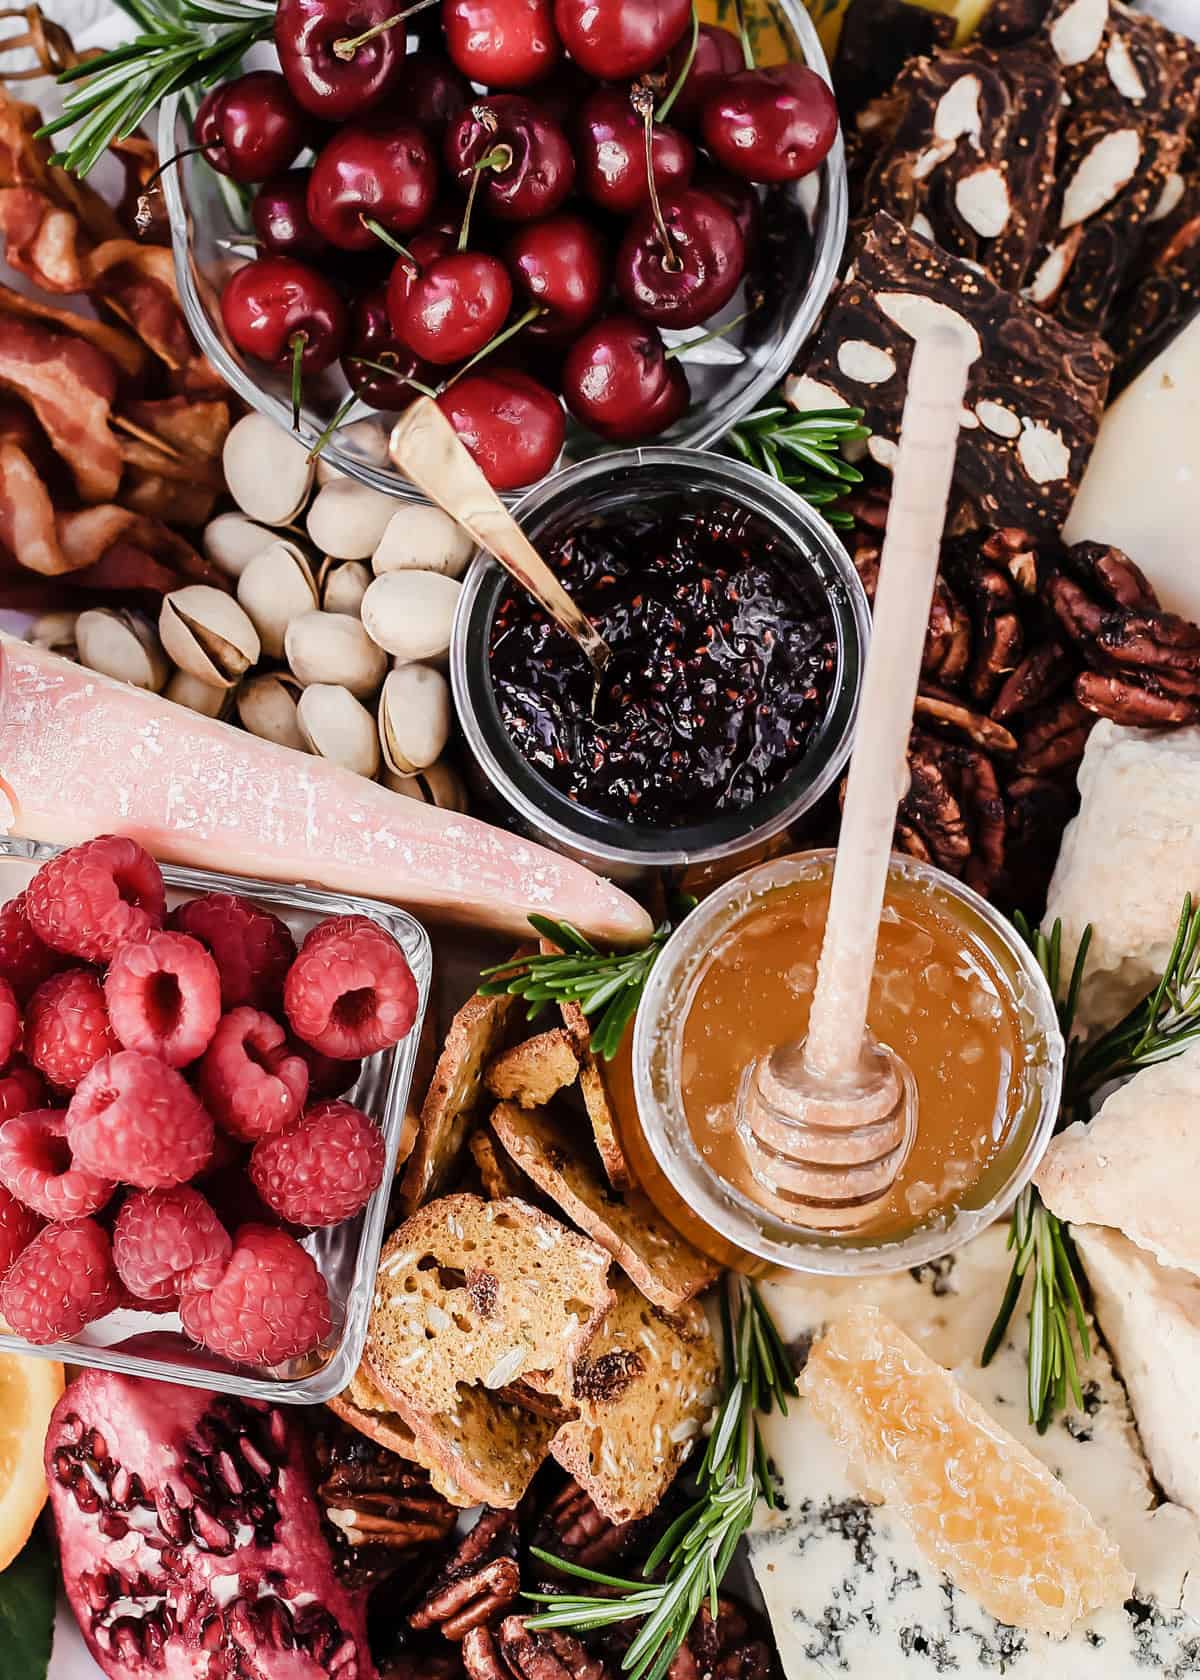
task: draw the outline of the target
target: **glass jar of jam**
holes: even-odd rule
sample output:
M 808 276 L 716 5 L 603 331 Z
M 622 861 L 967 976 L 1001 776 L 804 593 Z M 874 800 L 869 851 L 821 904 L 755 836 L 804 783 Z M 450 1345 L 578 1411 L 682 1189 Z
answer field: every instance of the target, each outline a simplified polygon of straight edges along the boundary
M 831 885 L 833 852 L 816 851 L 774 861 L 745 872 L 715 891 L 678 928 L 655 965 L 637 1014 L 629 1064 L 635 1102 L 619 1104 L 627 1147 L 638 1177 L 666 1215 L 698 1245 L 729 1265 L 855 1275 L 904 1269 L 946 1254 L 1009 1209 L 1031 1176 L 1051 1136 L 1058 1106 L 1064 1048 L 1053 1000 L 1039 967 L 1011 924 L 969 888 L 935 868 L 898 855 L 892 859 L 868 1015 L 874 1038 L 896 1056 L 916 1086 L 916 1131 L 888 1198 L 863 1225 L 822 1230 L 768 1192 L 738 1124 L 740 1083 L 747 1065 L 776 1046 L 804 1039 Z
M 455 624 L 450 666 L 457 706 L 480 781 L 516 825 L 626 883 L 654 868 L 723 865 L 725 872 L 786 843 L 786 832 L 835 782 L 848 756 L 869 626 L 866 599 L 852 563 L 826 522 L 793 492 L 737 462 L 681 450 L 649 448 L 618 453 L 572 467 L 535 489 L 514 509 L 514 516 L 612 646 L 613 659 L 597 692 L 580 651 L 490 559 L 478 558 L 466 580 Z

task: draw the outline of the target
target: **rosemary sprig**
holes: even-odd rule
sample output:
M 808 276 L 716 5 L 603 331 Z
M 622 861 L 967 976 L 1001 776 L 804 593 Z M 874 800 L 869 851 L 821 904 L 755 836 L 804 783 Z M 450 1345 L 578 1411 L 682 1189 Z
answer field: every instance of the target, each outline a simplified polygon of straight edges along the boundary
M 850 488 L 862 481 L 862 473 L 839 455 L 840 444 L 866 439 L 871 433 L 862 423 L 863 410 L 849 407 L 800 413 L 782 402 L 754 411 L 730 431 L 723 442 L 744 460 L 795 490 L 814 507 L 822 508 L 830 524 L 844 528 L 853 525 L 852 515 L 834 506 Z
M 730 1273 L 721 1299 L 725 1347 L 724 1392 L 697 1475 L 697 1497 L 664 1534 L 644 1564 L 641 1580 L 605 1575 L 536 1549 L 534 1555 L 558 1572 L 608 1589 L 609 1596 L 539 1592 L 524 1595 L 549 1607 L 529 1619 L 532 1629 L 564 1628 L 581 1634 L 630 1619 L 642 1624 L 620 1664 L 630 1680 L 662 1680 L 706 1599 L 715 1618 L 719 1588 L 739 1543 L 751 1523 L 759 1496 L 774 1505 L 774 1491 L 758 1419 L 778 1406 L 783 1415 L 796 1389 L 786 1351 L 754 1283 Z
M 550 1003 L 574 1001 L 586 1016 L 600 1015 L 590 1032 L 592 1052 L 610 1061 L 616 1053 L 629 1022 L 635 1012 L 651 968 L 674 927 L 665 919 L 655 930 L 648 944 L 633 952 L 603 953 L 573 925 L 537 915 L 527 918 L 536 932 L 560 947 L 561 955 L 534 955 L 483 970 L 479 992 L 491 996 L 507 994 L 523 997 L 528 1003 L 528 1018 L 532 1020 Z
M 1102 1087 L 1152 1063 L 1170 1059 L 1200 1037 L 1200 908 L 1185 896 L 1172 948 L 1158 985 L 1121 1021 L 1085 1049 L 1074 1035 L 1074 1020 L 1092 929 L 1085 928 L 1065 991 L 1061 971 L 1061 924 L 1056 921 L 1049 935 L 1031 928 L 1021 915 L 1013 918 L 1048 980 L 1067 1047 L 1059 1126 L 1089 1114 L 1091 1101 Z M 1015 1257 L 1002 1301 L 980 1359 L 986 1366 L 1002 1343 L 1028 1271 L 1034 1270 L 1028 1334 L 1028 1399 L 1030 1419 L 1042 1433 L 1070 1396 L 1082 1404 L 1074 1339 L 1077 1335 L 1084 1359 L 1091 1353 L 1073 1244 L 1063 1225 L 1044 1205 L 1032 1184 L 1020 1195 L 1011 1220 L 1008 1243 Z
M 251 45 L 271 35 L 275 14 L 274 0 L 115 0 L 140 30 L 133 40 L 73 66 L 58 77 L 59 83 L 72 85 L 61 115 L 38 131 L 45 137 L 72 128 L 71 140 L 51 159 L 55 164 L 85 177 L 112 142 L 133 133 L 162 98 L 185 87 L 207 87 L 234 71 Z

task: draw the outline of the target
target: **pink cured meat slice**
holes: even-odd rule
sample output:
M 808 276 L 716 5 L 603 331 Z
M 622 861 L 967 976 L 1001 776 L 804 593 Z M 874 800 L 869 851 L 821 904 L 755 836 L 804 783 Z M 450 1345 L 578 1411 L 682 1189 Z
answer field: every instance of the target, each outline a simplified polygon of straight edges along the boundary
M 599 940 L 627 946 L 649 938 L 651 921 L 634 899 L 576 862 L 478 820 L 423 805 L 324 761 L 270 743 L 140 690 L 118 683 L 10 636 L 0 636 L 0 828 L 32 839 L 66 846 L 108 831 L 133 836 L 161 860 L 384 898 L 432 916 L 517 934 L 525 933 L 530 911 L 569 921 Z

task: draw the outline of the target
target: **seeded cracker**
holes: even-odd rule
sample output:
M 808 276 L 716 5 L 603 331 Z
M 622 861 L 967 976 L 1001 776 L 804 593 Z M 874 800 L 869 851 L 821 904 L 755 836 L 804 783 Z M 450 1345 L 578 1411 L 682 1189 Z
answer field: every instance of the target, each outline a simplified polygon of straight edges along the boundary
M 505 1149 L 536 1184 L 559 1205 L 565 1214 L 613 1257 L 647 1299 L 668 1311 L 676 1311 L 716 1280 L 718 1267 L 691 1247 L 661 1218 L 647 1197 L 635 1189 L 618 1198 L 579 1157 L 566 1130 L 543 1111 L 526 1111 L 503 1102 L 493 1112 L 489 1123 Z
M 461 1487 L 447 1474 L 439 1456 L 421 1443 L 406 1421 L 392 1406 L 373 1380 L 364 1363 L 359 1368 L 345 1391 L 327 1402 L 329 1410 L 368 1439 L 425 1469 L 429 1475 L 432 1486 L 451 1503 L 462 1506 L 474 1503 L 474 1496 L 466 1498 Z
M 627 1279 L 616 1278 L 617 1300 L 602 1328 L 575 1368 L 574 1396 L 581 1415 L 558 1430 L 551 1447 L 552 1457 L 577 1480 L 608 1520 L 620 1524 L 648 1514 L 660 1503 L 681 1465 L 695 1447 L 713 1403 L 719 1373 L 715 1348 L 704 1309 L 692 1301 L 674 1315 L 652 1306 Z
M 469 1138 L 469 1148 L 487 1198 L 495 1200 L 516 1196 L 526 1200 L 536 1200 L 538 1193 L 507 1155 L 498 1146 L 494 1137 L 486 1127 L 478 1127 Z
M 622 1149 L 616 1116 L 608 1092 L 603 1070 L 590 1048 L 590 1028 L 587 1018 L 574 1001 L 564 1001 L 560 1006 L 565 1025 L 574 1042 L 579 1060 L 579 1085 L 591 1126 L 596 1147 L 609 1182 L 619 1189 L 631 1188 L 635 1182 Z
M 558 1028 L 539 1034 L 502 1052 L 489 1063 L 485 1075 L 486 1088 L 494 1096 L 527 1107 L 541 1106 L 548 1102 L 562 1089 L 574 1083 L 579 1073 L 579 1061 L 572 1038 L 564 1028 Z

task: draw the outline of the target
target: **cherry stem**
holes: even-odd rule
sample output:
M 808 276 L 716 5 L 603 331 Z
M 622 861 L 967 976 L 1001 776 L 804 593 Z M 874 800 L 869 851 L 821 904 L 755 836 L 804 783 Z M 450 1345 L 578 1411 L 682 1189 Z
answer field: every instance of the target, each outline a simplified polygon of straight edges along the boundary
M 147 232 L 154 222 L 153 197 L 159 191 L 158 182 L 166 170 L 189 156 L 206 153 L 205 145 L 196 145 L 181 150 L 162 162 L 147 178 L 136 200 L 134 216 L 135 227 L 139 234 Z
M 757 67 L 745 10 L 744 0 L 735 0 L 735 11 L 737 26 L 737 31 L 741 44 L 745 67 L 752 70 Z
M 666 272 L 677 273 L 683 269 L 683 263 L 673 248 L 660 206 L 654 174 L 653 153 L 654 104 L 651 90 L 643 85 L 632 89 L 631 101 L 635 110 L 643 119 L 648 195 L 653 219 L 663 250 L 663 267 Z
M 545 306 L 533 304 L 523 314 L 497 334 L 458 369 L 440 388 L 439 394 L 447 390 L 472 368 L 520 331 L 533 320 L 547 312 Z
M 313 463 L 319 457 L 335 431 L 339 429 L 347 416 L 358 400 L 356 393 L 351 392 L 339 407 L 334 416 L 319 436 L 306 458 L 309 463 Z
M 352 356 L 347 359 L 354 365 L 364 367 L 411 386 L 424 396 L 435 398 L 439 393 L 427 385 L 409 376 L 400 375 L 396 367 L 390 367 L 381 362 L 360 356 Z
M 360 223 L 369 232 L 408 262 L 415 268 L 419 266 L 409 250 L 401 243 L 376 219 L 360 213 Z
M 302 360 L 308 341 L 307 333 L 299 331 L 294 334 L 289 342 L 292 353 L 291 382 L 292 430 L 298 431 L 299 427 L 302 397 Z
M 675 81 L 657 112 L 655 121 L 665 122 L 691 70 L 697 50 L 699 34 L 699 20 L 696 0 L 693 0 L 691 11 L 691 36 L 688 50 Z
M 510 167 L 513 161 L 512 147 L 503 143 L 497 145 L 472 165 L 472 174 L 456 248 L 458 252 L 464 252 L 467 247 L 471 217 L 481 176 L 484 170 L 499 171 Z
M 664 351 L 664 359 L 669 360 L 709 342 L 725 336 L 756 312 L 752 308 L 743 312 L 727 323 L 696 338 L 689 339 Z
M 418 3 L 383 21 L 355 37 L 335 40 L 332 47 L 333 53 L 344 62 L 351 60 L 359 48 L 403 22 L 413 15 L 427 9 L 434 4 L 440 4 L 440 0 L 418 0 Z

